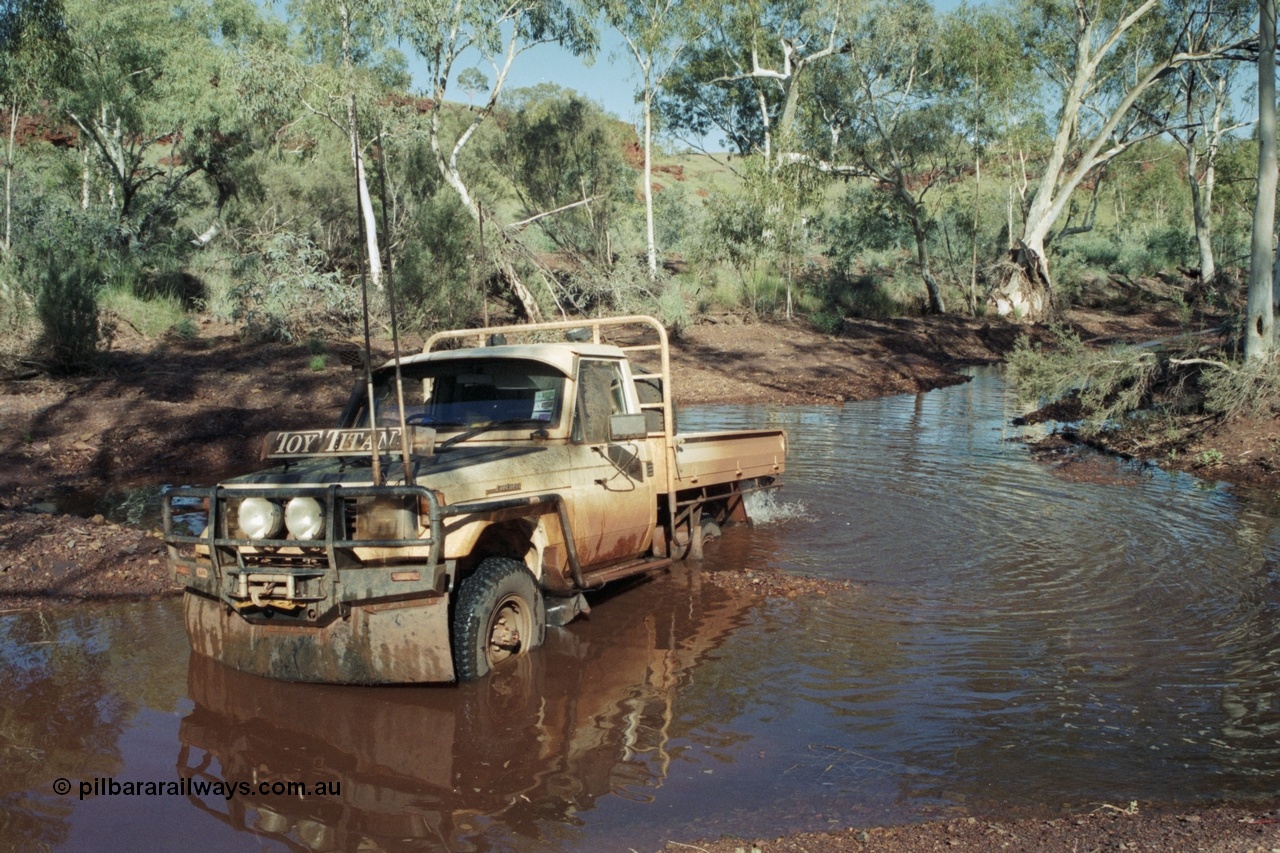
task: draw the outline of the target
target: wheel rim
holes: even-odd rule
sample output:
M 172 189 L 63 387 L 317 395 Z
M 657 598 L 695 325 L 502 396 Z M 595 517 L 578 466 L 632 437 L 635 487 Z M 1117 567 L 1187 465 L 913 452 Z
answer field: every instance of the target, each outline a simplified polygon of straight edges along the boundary
M 491 614 L 485 636 L 486 640 L 485 653 L 491 667 L 507 659 L 522 654 L 533 634 L 533 621 L 532 610 L 522 597 L 516 594 L 509 594 L 498 602 Z

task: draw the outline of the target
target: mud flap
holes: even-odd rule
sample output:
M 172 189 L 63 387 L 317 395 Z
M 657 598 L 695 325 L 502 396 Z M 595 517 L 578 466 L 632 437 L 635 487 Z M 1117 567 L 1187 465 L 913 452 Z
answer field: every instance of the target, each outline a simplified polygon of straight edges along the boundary
M 433 597 L 403 602 L 354 606 L 347 617 L 336 619 L 324 626 L 250 623 L 219 601 L 189 592 L 184 594 L 184 617 L 193 651 L 245 672 L 286 681 L 356 684 L 449 682 L 454 680 L 446 597 Z
M 548 596 L 545 598 L 546 626 L 551 627 L 562 627 L 568 624 L 579 615 L 590 614 L 590 608 L 584 596 L 579 592 L 576 596 L 565 598 L 560 598 Z

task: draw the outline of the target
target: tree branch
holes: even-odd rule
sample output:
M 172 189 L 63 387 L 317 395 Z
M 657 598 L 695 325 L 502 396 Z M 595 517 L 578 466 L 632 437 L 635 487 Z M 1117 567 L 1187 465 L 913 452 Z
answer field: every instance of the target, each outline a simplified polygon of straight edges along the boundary
M 592 196 L 562 206 L 548 211 L 544 211 L 526 219 L 505 226 L 506 230 L 515 231 L 522 230 L 531 224 L 543 218 L 547 217 L 581 206 L 590 204 L 596 200 L 597 196 Z

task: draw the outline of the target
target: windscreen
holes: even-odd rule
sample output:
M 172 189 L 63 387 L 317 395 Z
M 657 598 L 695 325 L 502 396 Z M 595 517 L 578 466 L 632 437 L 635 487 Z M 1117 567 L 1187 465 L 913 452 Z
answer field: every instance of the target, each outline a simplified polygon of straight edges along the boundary
M 526 359 L 493 359 L 448 361 L 401 365 L 407 423 L 431 426 L 441 430 L 464 429 L 487 424 L 509 423 L 513 426 L 553 428 L 560 422 L 565 377 L 549 365 Z M 394 370 L 385 369 L 375 374 L 374 394 L 379 426 L 393 426 L 399 422 Z M 369 426 L 366 395 L 360 395 L 360 402 L 348 427 Z

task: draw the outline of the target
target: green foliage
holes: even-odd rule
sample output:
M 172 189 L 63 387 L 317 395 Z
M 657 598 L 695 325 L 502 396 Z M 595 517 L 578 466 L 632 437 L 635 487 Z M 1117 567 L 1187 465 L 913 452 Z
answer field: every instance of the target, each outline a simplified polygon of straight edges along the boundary
M 922 312 L 925 304 L 921 295 L 918 268 L 914 260 L 914 235 L 900 208 L 887 195 L 864 184 L 853 184 L 844 193 L 837 212 L 824 221 L 824 233 L 832 275 L 819 292 L 824 305 L 847 316 L 880 319 Z
M 394 273 L 398 317 L 405 327 L 424 330 L 463 326 L 482 313 L 486 282 L 476 279 L 477 271 L 483 272 L 487 267 L 476 260 L 484 257 L 475 224 L 452 191 L 443 188 L 422 202 L 402 235 L 404 242 L 401 259 Z
M 514 94 L 520 105 L 507 123 L 505 137 L 496 147 L 493 155 L 503 164 L 529 215 L 556 210 L 571 204 L 588 202 L 539 219 L 537 224 L 558 248 L 602 265 L 612 262 L 611 230 L 619 207 L 631 192 L 634 175 L 622 158 L 622 137 L 600 107 L 569 90 L 543 87 Z
M 371 73 L 385 87 L 408 88 L 407 60 L 399 51 L 389 46 L 393 6 L 386 0 L 365 0 L 355 3 L 344 0 L 289 0 L 288 9 L 291 21 L 298 26 L 305 55 L 311 65 L 324 65 L 336 68 L 355 66 Z
M 675 183 L 655 193 L 653 200 L 655 224 L 655 237 L 657 245 L 667 254 L 680 254 L 692 251 L 697 239 L 698 218 L 685 186 L 680 183 Z M 643 208 L 637 204 L 635 208 L 636 221 L 635 226 L 637 233 L 643 229 Z
M 693 325 L 694 319 L 689 308 L 690 297 L 687 283 L 679 278 L 667 278 L 662 284 L 661 290 L 657 298 L 657 316 L 673 337 L 677 337 Z
M 39 280 L 35 306 L 42 332 L 37 344 L 37 353 L 53 372 L 66 373 L 81 371 L 93 366 L 103 340 L 98 314 L 98 295 L 103 283 L 102 271 L 91 259 L 70 254 L 59 257 L 50 253 L 43 275 Z
M 230 295 L 233 305 L 233 317 L 241 323 L 247 336 L 267 340 L 293 340 L 320 333 L 341 333 L 351 328 L 360 316 L 361 306 L 358 290 L 347 285 L 337 273 L 328 271 L 328 257 L 305 237 L 282 231 L 270 239 L 259 254 L 246 256 L 240 259 L 236 287 Z
M 763 236 L 765 231 L 764 210 L 745 194 L 713 197 L 706 206 L 707 212 L 695 254 L 702 263 L 727 263 L 742 279 L 764 255 L 765 247 Z
M 1083 417 L 1082 429 L 1095 432 L 1148 407 L 1162 370 L 1161 363 L 1152 352 L 1131 347 L 1116 347 L 1099 350 L 1086 347 L 1077 334 L 1063 327 L 1051 327 L 1055 338 L 1054 346 L 1046 348 L 1029 342 L 1025 337 L 1019 339 L 1008 359 L 1009 372 L 1024 400 L 1042 403 L 1054 402 L 1070 396 L 1078 399 Z
M 183 317 L 170 327 L 168 333 L 180 340 L 187 341 L 195 341 L 199 336 L 198 326 L 192 318 L 188 317 Z
M 1121 255 L 1122 245 L 1114 235 L 1092 232 L 1090 233 L 1069 239 L 1061 249 L 1061 257 L 1074 257 L 1084 266 L 1104 273 L 1116 268 Z
M 702 264 L 727 263 L 736 275 L 749 310 L 758 315 L 766 315 L 782 308 L 790 315 L 796 287 L 803 283 L 804 257 L 812 237 L 808 215 L 819 200 L 824 184 L 823 179 L 816 171 L 802 164 L 772 165 L 762 157 L 750 157 L 745 164 L 738 190 L 710 198 L 694 256 Z
M 1009 359 L 1009 371 L 1024 399 L 1043 403 L 1074 398 L 1080 407 L 1082 431 L 1120 430 L 1138 438 L 1143 444 L 1177 441 L 1188 416 L 1202 423 L 1206 414 L 1223 420 L 1243 415 L 1270 418 L 1280 407 L 1280 365 L 1273 360 L 1235 362 L 1128 347 L 1091 350 L 1073 333 L 1054 327 L 1055 345 L 1044 349 L 1020 339 Z M 1217 465 L 1223 459 L 1220 452 L 1211 448 L 1200 453 L 1194 461 L 1201 466 Z
M 1198 465 L 1206 467 L 1214 466 L 1220 464 L 1223 459 L 1223 454 L 1218 449 L 1210 448 L 1202 452 L 1195 458 Z
M 825 236 L 829 247 L 827 253 L 833 269 L 846 277 L 856 273 L 862 260 L 868 252 L 892 250 L 899 251 L 911 245 L 914 239 L 910 226 L 884 192 L 877 192 L 867 184 L 852 184 L 845 192 L 837 213 L 825 221 Z
M 0 270 L 0 316 L 12 324 L 13 331 L 21 338 L 35 338 L 36 357 L 57 371 L 67 372 L 90 367 L 99 348 L 106 342 L 97 318 L 98 302 L 103 290 L 114 281 L 118 257 L 99 248 L 110 242 L 116 226 L 112 218 L 99 216 L 96 211 L 81 211 L 39 185 L 19 181 L 13 207 L 14 240 Z M 65 300 L 65 312 L 59 308 Z
M 1271 359 L 1252 359 L 1236 364 L 1207 365 L 1200 381 L 1204 393 L 1204 407 L 1206 411 L 1224 417 L 1231 417 L 1238 414 L 1253 415 L 1265 415 L 1271 413 L 1280 402 L 1280 364 Z
M 133 0 L 103 5 L 87 0 L 65 0 L 67 31 L 74 44 L 75 71 L 57 97 L 65 116 L 75 123 L 93 154 L 90 202 L 112 209 L 119 221 L 122 244 L 130 248 L 173 236 L 166 233 L 201 192 L 194 179 L 204 178 L 219 204 L 235 193 L 236 166 L 250 151 L 235 89 L 216 84 L 232 74 L 233 46 L 220 24 L 233 18 L 206 15 L 207 6 L 194 0 L 176 6 L 163 0 Z M 252 35 L 242 27 L 236 32 L 249 39 Z M 235 3 L 224 0 L 222 7 L 229 10 Z
M 859 275 L 841 283 L 845 285 L 835 299 L 835 303 L 842 306 L 846 315 L 872 319 L 887 319 L 905 314 L 906 306 L 893 296 L 881 278 L 871 275 Z
M 1155 271 L 1191 265 L 1198 256 L 1194 236 L 1187 228 L 1175 225 L 1169 225 L 1151 232 L 1146 241 L 1145 248 L 1150 254 Z
M 922 309 L 912 221 L 920 223 L 950 307 L 972 274 L 1002 257 L 1048 147 L 1036 98 L 1046 83 L 1028 67 L 1022 36 L 1062 43 L 1058 35 L 1020 28 L 1015 15 L 973 7 L 940 16 L 921 2 L 869 8 L 769 0 L 716 9 L 689 4 L 669 14 L 705 19 L 687 31 L 638 3 L 612 3 L 609 20 L 654 39 L 640 53 L 678 57 L 661 95 L 676 130 L 723 133 L 747 158 L 712 167 L 708 158 L 663 159 L 686 170 L 655 195 L 657 244 L 698 262 L 697 278 L 650 281 L 637 257 L 643 231 L 636 176 L 622 155 L 632 131 L 574 93 L 548 86 L 503 95 L 492 123 L 472 124 L 479 112 L 430 91 L 431 103 L 387 93 L 406 84 L 404 59 L 390 46 L 397 37 L 427 58 L 433 84 L 441 77 L 477 98 L 490 84 L 472 65 L 551 40 L 584 52 L 594 44 L 590 18 L 562 0 L 524 0 L 501 7 L 376 0 L 354 8 L 352 68 L 345 69 L 335 0 L 295 0 L 288 26 L 250 0 L 138 0 L 104 5 L 83 0 L 19 0 L 0 9 L 0 98 L 48 105 L 40 125 L 56 134 L 78 122 L 79 150 L 21 138 L 11 163 L 13 244 L 0 261 L 0 324 L 32 332 L 48 254 L 74 249 L 91 258 L 103 306 L 151 336 L 182 329 L 184 311 L 200 307 L 257 335 L 290 336 L 349 322 L 360 295 L 351 283 L 362 259 L 344 111 L 349 90 L 357 95 L 362 140 L 387 131 L 366 153 L 376 189 L 375 153 L 387 154 L 389 235 L 381 235 L 406 325 L 423 329 L 471 323 L 504 284 L 487 273 L 497 247 L 532 271 L 528 254 L 556 252 L 554 295 L 571 311 L 657 311 L 676 329 L 713 303 L 769 315 L 792 301 L 821 327 L 837 329 L 847 316 L 890 317 Z M 1111 162 L 1102 178 L 1095 230 L 1055 241 L 1050 267 L 1063 295 L 1086 294 L 1113 272 L 1140 276 L 1194 263 L 1183 154 L 1171 143 L 1150 140 Z M 1213 210 L 1215 249 L 1227 271 L 1246 251 L 1256 164 L 1256 142 L 1231 135 L 1223 141 Z M 457 152 L 459 175 L 487 214 L 488 250 L 426 141 L 435 122 L 446 161 Z M 876 175 L 834 190 L 807 159 Z M 894 146 L 920 207 L 914 213 L 891 193 Z M 593 203 L 547 217 L 521 232 L 498 227 L 588 197 Z M 782 70 L 784 43 L 794 48 L 791 77 L 752 78 L 748 69 Z M 834 26 L 847 51 L 807 62 Z M 872 95 L 896 124 L 876 133 Z M 192 240 L 217 222 L 220 233 L 198 249 Z M 548 289 L 530 281 L 530 288 L 549 303 Z M 454 52 L 476 44 L 479 56 Z
M 563 306 L 571 311 L 584 314 L 609 313 L 627 314 L 663 312 L 662 301 L 669 288 L 669 280 L 661 269 L 656 278 L 651 277 L 637 254 L 608 267 L 587 262 L 578 264 L 557 274 L 558 297 Z M 682 319 L 678 309 L 679 297 L 673 298 L 667 305 L 677 322 Z
M 473 99 L 477 95 L 487 91 L 489 87 L 488 77 L 476 68 L 467 68 L 459 72 L 457 79 L 458 84 L 468 95 L 469 99 Z
M 1256 199 L 1255 183 L 1257 163 L 1257 144 L 1255 139 L 1239 138 L 1229 135 L 1224 142 L 1217 161 L 1217 181 L 1213 198 L 1212 212 L 1215 225 L 1214 238 L 1214 252 L 1220 263 L 1237 264 L 1248 255 L 1253 210 Z
M 229 218 L 243 244 L 242 253 L 257 253 L 279 232 L 303 235 L 327 257 L 332 269 L 353 272 L 361 267 L 363 254 L 359 234 L 354 180 L 347 142 L 333 128 L 318 124 L 308 128 L 317 134 L 297 151 L 265 152 L 257 155 L 253 164 L 262 190 L 251 199 L 245 198 Z M 212 261 L 196 261 L 202 270 L 201 278 L 207 278 L 203 271 Z M 215 247 L 211 246 L 201 251 L 205 254 Z
M 1182 226 L 1170 225 L 1152 230 L 1144 237 L 1136 232 L 1120 233 L 1112 229 L 1093 231 L 1063 239 L 1060 243 L 1051 246 L 1052 256 L 1051 267 L 1059 293 L 1073 303 L 1092 281 L 1106 280 L 1112 273 L 1132 277 L 1151 276 L 1183 266 L 1194 266 L 1198 255 L 1193 236 Z
M 834 335 L 839 334 L 844 325 L 845 317 L 838 312 L 829 310 L 821 310 L 810 315 L 809 320 L 815 329 L 825 334 Z
M 717 144 L 745 156 L 757 150 L 765 127 L 760 115 L 758 90 L 750 80 L 726 77 L 736 68 L 750 67 L 749 51 L 754 28 L 759 25 L 758 8 L 734 4 L 724 7 L 725 18 L 717 21 L 718 26 L 711 28 L 686 51 L 681 61 L 672 67 L 668 80 L 655 99 L 662 126 L 695 139 L 709 137 Z M 765 62 L 771 60 L 772 41 L 764 40 Z M 774 89 L 764 89 L 765 95 L 774 94 Z

